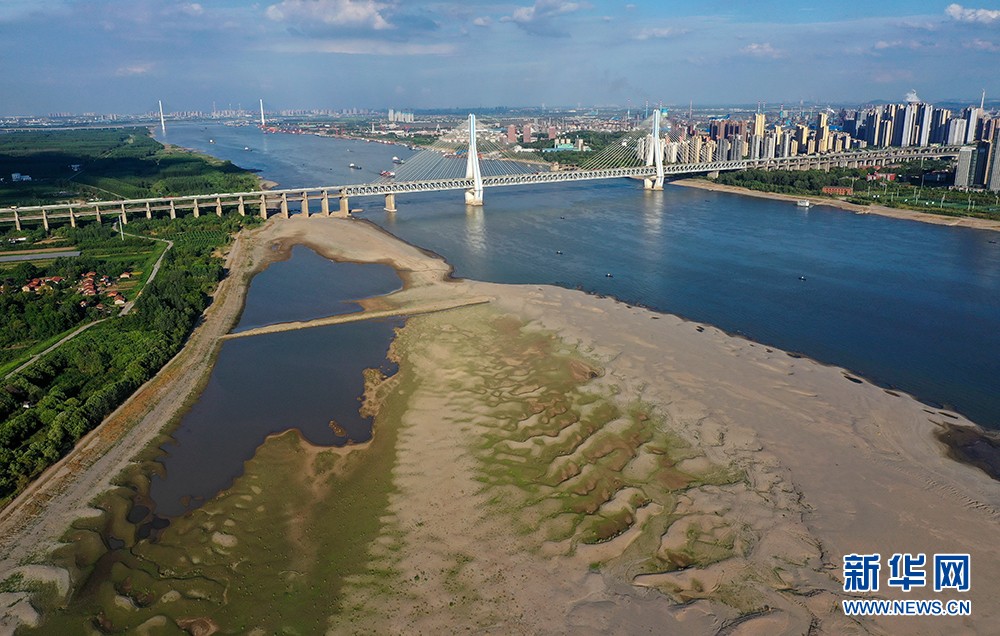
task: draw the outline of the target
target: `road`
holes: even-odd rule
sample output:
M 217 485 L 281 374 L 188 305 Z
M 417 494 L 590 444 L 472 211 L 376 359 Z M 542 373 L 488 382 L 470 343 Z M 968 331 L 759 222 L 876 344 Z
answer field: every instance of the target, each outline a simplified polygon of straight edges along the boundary
M 155 262 L 149 277 L 143 287 L 147 286 L 152 283 L 156 276 L 166 255 L 173 247 L 174 243 L 169 240 L 132 234 L 123 232 L 123 234 L 128 236 L 163 242 L 167 244 L 166 248 Z M 130 313 L 133 307 L 135 302 L 143 291 L 141 289 L 134 299 L 126 303 L 121 312 L 120 315 L 124 316 Z M 117 230 L 117 221 L 114 226 Z
M 0 263 L 5 262 L 34 261 L 52 259 L 63 257 L 76 257 L 80 256 L 81 252 L 77 250 L 67 250 L 69 251 L 49 252 L 39 252 L 4 256 L 0 256 Z

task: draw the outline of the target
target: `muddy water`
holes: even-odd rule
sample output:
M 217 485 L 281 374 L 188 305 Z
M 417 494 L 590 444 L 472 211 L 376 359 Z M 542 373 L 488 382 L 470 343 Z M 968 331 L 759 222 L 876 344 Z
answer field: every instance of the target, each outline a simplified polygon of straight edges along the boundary
M 267 436 L 296 427 L 312 444 L 335 445 L 367 441 L 371 436 L 371 420 L 358 414 L 364 387 L 363 370 L 375 367 L 390 375 L 396 369 L 385 357 L 400 319 L 343 324 L 233 340 L 224 343 L 205 389 L 180 422 L 160 459 L 166 474 L 152 477 L 150 492 L 157 517 L 171 517 L 188 512 L 230 485 Z M 246 328 L 290 320 L 302 320 L 353 311 L 358 307 L 349 301 L 392 291 L 401 284 L 391 267 L 330 262 L 306 248 L 296 247 L 288 261 L 275 263 L 253 280 L 240 327 Z
M 246 305 L 235 331 L 241 331 L 275 323 L 305 320 L 360 311 L 360 306 L 354 301 L 372 296 L 390 293 L 402 288 L 402 282 L 394 270 L 386 265 L 337 262 L 326 259 L 305 246 L 293 246 L 289 260 L 274 263 L 254 277 L 248 291 Z

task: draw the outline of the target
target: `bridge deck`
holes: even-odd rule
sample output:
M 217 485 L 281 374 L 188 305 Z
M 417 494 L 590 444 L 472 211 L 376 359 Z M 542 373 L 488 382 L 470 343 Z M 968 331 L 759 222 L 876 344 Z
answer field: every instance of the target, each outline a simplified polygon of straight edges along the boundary
M 448 178 L 417 181 L 393 181 L 388 179 L 370 183 L 170 197 L 62 203 L 46 205 L 0 208 L 0 222 L 14 222 L 19 226 L 21 221 L 40 220 L 47 224 L 49 220 L 86 217 L 116 216 L 141 215 L 151 217 L 153 213 L 169 211 L 172 216 L 179 210 L 191 210 L 197 215 L 204 212 L 222 214 L 224 209 L 236 209 L 243 215 L 249 209 L 257 208 L 264 217 L 274 208 L 287 215 L 289 203 L 296 204 L 308 212 L 310 204 L 316 204 L 322 212 L 329 213 L 330 199 L 344 199 L 352 197 L 469 189 L 474 186 L 473 178 Z M 768 169 L 822 169 L 878 165 L 901 160 L 955 156 L 962 146 L 936 146 L 928 147 L 882 149 L 767 159 L 665 164 L 663 168 L 665 176 L 675 176 L 755 168 Z M 482 177 L 483 187 L 495 187 L 631 177 L 636 178 L 650 178 L 656 175 L 655 166 L 633 166 L 594 170 L 569 170 Z

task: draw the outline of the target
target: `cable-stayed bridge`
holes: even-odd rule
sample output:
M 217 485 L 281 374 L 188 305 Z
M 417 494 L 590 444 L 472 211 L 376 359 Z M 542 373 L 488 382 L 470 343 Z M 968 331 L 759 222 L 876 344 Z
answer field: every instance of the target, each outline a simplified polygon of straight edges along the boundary
M 351 198 L 383 196 L 386 210 L 396 212 L 396 194 L 457 190 L 463 190 L 467 205 L 483 205 L 485 188 L 616 178 L 642 179 L 645 189 L 660 190 L 667 178 L 752 168 L 794 170 L 879 166 L 910 159 L 956 157 L 961 146 L 945 146 L 867 149 L 848 152 L 718 161 L 707 160 L 679 161 L 675 151 L 668 158 L 665 149 L 680 136 L 663 127 L 658 109 L 650 118 L 602 150 L 591 155 L 581 166 L 563 169 L 539 158 L 535 152 L 517 152 L 518 148 L 504 142 L 498 132 L 478 130 L 475 116 L 471 114 L 465 124 L 441 136 L 436 143 L 368 183 L 172 197 L 95 201 L 0 208 L 0 222 L 13 222 L 18 230 L 26 222 L 41 222 L 47 230 L 52 222 L 67 221 L 75 227 L 79 219 L 120 220 L 126 224 L 130 217 L 176 216 L 183 213 L 199 214 L 235 211 L 242 215 L 257 214 L 265 218 L 277 214 L 288 218 L 292 213 L 349 216 Z

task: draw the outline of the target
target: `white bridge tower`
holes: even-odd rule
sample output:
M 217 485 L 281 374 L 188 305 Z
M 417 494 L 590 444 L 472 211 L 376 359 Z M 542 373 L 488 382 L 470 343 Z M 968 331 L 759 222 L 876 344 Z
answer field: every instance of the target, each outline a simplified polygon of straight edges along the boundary
M 663 162 L 664 156 L 662 142 L 660 138 L 660 131 L 661 109 L 655 108 L 653 115 L 652 129 L 647 146 L 646 157 L 646 166 L 656 166 L 656 173 L 654 177 L 644 179 L 644 188 L 647 190 L 662 190 L 664 182 L 664 169 Z
M 466 174 L 466 179 L 473 179 L 473 187 L 465 191 L 465 197 L 466 205 L 477 206 L 483 206 L 483 183 L 477 148 L 476 137 L 476 122 L 474 114 L 469 114 L 469 141 Z

